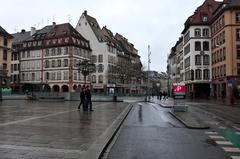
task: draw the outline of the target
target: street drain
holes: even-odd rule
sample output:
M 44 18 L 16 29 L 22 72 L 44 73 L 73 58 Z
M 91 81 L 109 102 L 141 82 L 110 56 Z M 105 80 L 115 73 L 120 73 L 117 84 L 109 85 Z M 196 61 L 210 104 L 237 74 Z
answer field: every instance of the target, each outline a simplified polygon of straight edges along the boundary
M 206 143 L 207 143 L 213 146 L 217 146 L 217 143 L 212 139 L 206 139 Z

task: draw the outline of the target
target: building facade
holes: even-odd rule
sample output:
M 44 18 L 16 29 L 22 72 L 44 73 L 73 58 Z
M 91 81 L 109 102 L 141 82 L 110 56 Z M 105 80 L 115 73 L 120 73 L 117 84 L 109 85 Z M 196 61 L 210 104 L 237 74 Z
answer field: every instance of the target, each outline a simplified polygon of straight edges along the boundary
M 210 96 L 211 88 L 211 52 L 210 48 L 211 44 L 211 37 L 210 22 L 213 16 L 214 12 L 220 3 L 213 0 L 207 0 L 199 7 L 198 7 L 193 15 L 189 17 L 185 23 L 185 27 L 182 33 L 183 35 L 183 53 L 184 81 L 187 87 L 187 91 L 188 95 L 199 98 L 207 98 Z
M 215 12 L 214 17 L 212 21 L 211 28 L 212 38 L 212 74 L 213 82 L 212 80 L 213 88 L 213 94 L 215 97 L 219 97 L 223 98 L 227 97 L 228 101 L 231 102 L 232 97 L 239 98 L 240 94 L 240 1 L 236 0 L 224 0 L 220 6 Z
M 79 90 L 80 87 L 84 85 L 90 85 L 90 76 L 86 82 L 83 76 L 78 69 L 77 64 L 85 60 L 90 60 L 91 54 L 91 50 L 89 42 L 68 23 L 63 24 L 59 24 L 53 23 L 53 25 L 49 25 L 37 31 L 33 29 L 34 34 L 28 39 L 24 40 L 22 48 L 20 52 L 20 75 L 23 91 L 28 90 L 38 91 L 40 90 L 56 92 L 70 92 Z
M 141 65 L 140 58 L 137 50 L 126 38 L 119 34 L 113 35 L 113 33 L 105 26 L 101 29 L 96 19 L 87 14 L 87 11 L 84 11 L 80 18 L 76 27 L 77 31 L 90 41 L 90 43 L 92 50 L 92 61 L 96 64 L 97 68 L 95 73 L 93 73 L 92 77 L 92 81 L 93 89 L 95 93 L 101 93 L 110 94 L 113 89 L 118 93 L 125 94 L 132 93 L 136 93 L 140 92 L 140 87 L 137 81 L 138 80 L 136 77 L 127 82 L 126 79 L 124 82 L 125 76 L 122 80 L 116 77 L 120 74 L 117 74 L 114 70 L 120 61 L 131 64 L 132 63 L 137 63 Z
M 1 87 L 9 87 L 10 85 L 11 69 L 11 65 L 12 47 L 12 42 L 13 36 L 11 35 L 5 30 L 0 26 L 0 72 L 0 83 Z

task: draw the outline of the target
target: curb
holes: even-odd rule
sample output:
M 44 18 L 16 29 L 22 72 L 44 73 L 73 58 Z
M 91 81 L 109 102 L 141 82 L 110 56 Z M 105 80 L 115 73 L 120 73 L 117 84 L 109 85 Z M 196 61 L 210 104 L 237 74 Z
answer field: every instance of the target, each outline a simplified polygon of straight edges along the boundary
M 184 126 L 190 129 L 208 129 L 211 128 L 207 125 L 199 127 L 201 126 L 193 126 L 189 124 L 182 119 L 176 115 L 171 111 L 168 112 L 173 116 L 179 121 L 183 124 L 184 124 Z
M 98 137 L 98 138 L 87 151 L 83 153 L 83 155 L 78 158 L 85 159 L 98 159 L 104 152 L 107 147 L 110 143 L 113 138 L 114 138 L 115 134 L 116 134 L 123 123 L 125 119 L 129 113 L 133 106 L 134 105 L 129 104 L 122 112 L 113 122 L 102 135 Z

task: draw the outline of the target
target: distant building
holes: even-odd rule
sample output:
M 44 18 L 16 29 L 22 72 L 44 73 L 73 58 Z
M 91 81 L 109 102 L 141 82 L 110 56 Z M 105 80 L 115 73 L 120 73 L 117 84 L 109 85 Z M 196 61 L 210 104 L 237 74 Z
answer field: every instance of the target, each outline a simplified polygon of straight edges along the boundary
M 10 85 L 11 68 L 11 64 L 12 48 L 12 42 L 13 36 L 10 34 L 0 26 L 0 69 L 1 73 L 0 73 L 2 77 L 0 77 L 0 82 L 1 87 L 9 87 Z
M 63 24 L 59 24 L 53 23 L 53 25 L 46 26 L 39 30 L 35 30 L 35 28 L 32 28 L 30 37 L 26 39 L 22 39 L 22 48 L 20 52 L 20 76 L 22 86 L 22 90 L 40 90 L 56 92 L 68 92 L 77 91 L 80 87 L 84 85 L 84 79 L 82 74 L 78 70 L 77 63 L 84 60 L 90 60 L 91 54 L 91 50 L 89 42 L 68 23 Z M 86 84 L 90 85 L 89 77 Z
M 16 33 L 12 34 L 13 38 L 13 43 L 12 41 L 13 49 L 11 63 L 11 82 L 10 82 L 12 90 L 16 92 L 17 92 L 21 91 L 22 87 L 20 77 L 20 53 L 22 48 L 23 50 L 23 42 L 31 37 L 31 34 L 35 33 L 30 31 L 26 31 L 23 29 L 22 28 L 21 32 Z M 32 29 L 34 29 L 33 27 Z
M 84 11 L 80 18 L 76 27 L 76 30 L 80 33 L 87 39 L 89 39 L 92 50 L 92 61 L 96 64 L 97 68 L 96 72 L 92 76 L 92 81 L 93 89 L 95 93 L 104 93 L 109 94 L 110 90 L 114 89 L 118 91 L 116 92 L 121 94 L 132 93 L 140 93 L 140 84 L 141 80 L 136 78 L 131 78 L 128 82 L 125 78 L 116 78 L 116 72 L 114 72 L 114 68 L 118 62 L 123 61 L 127 64 L 134 63 L 139 63 L 141 66 L 140 57 L 136 48 L 134 48 L 134 45 L 128 42 L 126 38 L 119 34 L 114 35 L 105 25 L 102 30 L 96 19 L 87 14 L 87 11 Z M 124 66 L 129 66 L 128 64 Z

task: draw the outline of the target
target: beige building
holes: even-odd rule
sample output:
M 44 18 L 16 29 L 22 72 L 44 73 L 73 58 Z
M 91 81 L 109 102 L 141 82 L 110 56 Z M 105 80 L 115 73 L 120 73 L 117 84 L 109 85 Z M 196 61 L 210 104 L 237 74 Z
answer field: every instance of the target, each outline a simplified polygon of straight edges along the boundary
M 211 37 L 212 45 L 212 94 L 216 97 L 223 97 L 223 98 L 227 97 L 228 101 L 231 102 L 232 97 L 239 98 L 240 86 L 240 0 L 231 0 L 233 1 L 224 0 L 220 7 L 216 11 L 211 25 L 212 39 Z
M 11 63 L 12 45 L 12 39 L 13 37 L 0 26 L 0 67 L 1 71 L 0 73 L 2 77 L 0 82 L 1 82 L 2 85 L 8 87 L 10 83 L 11 67 Z

